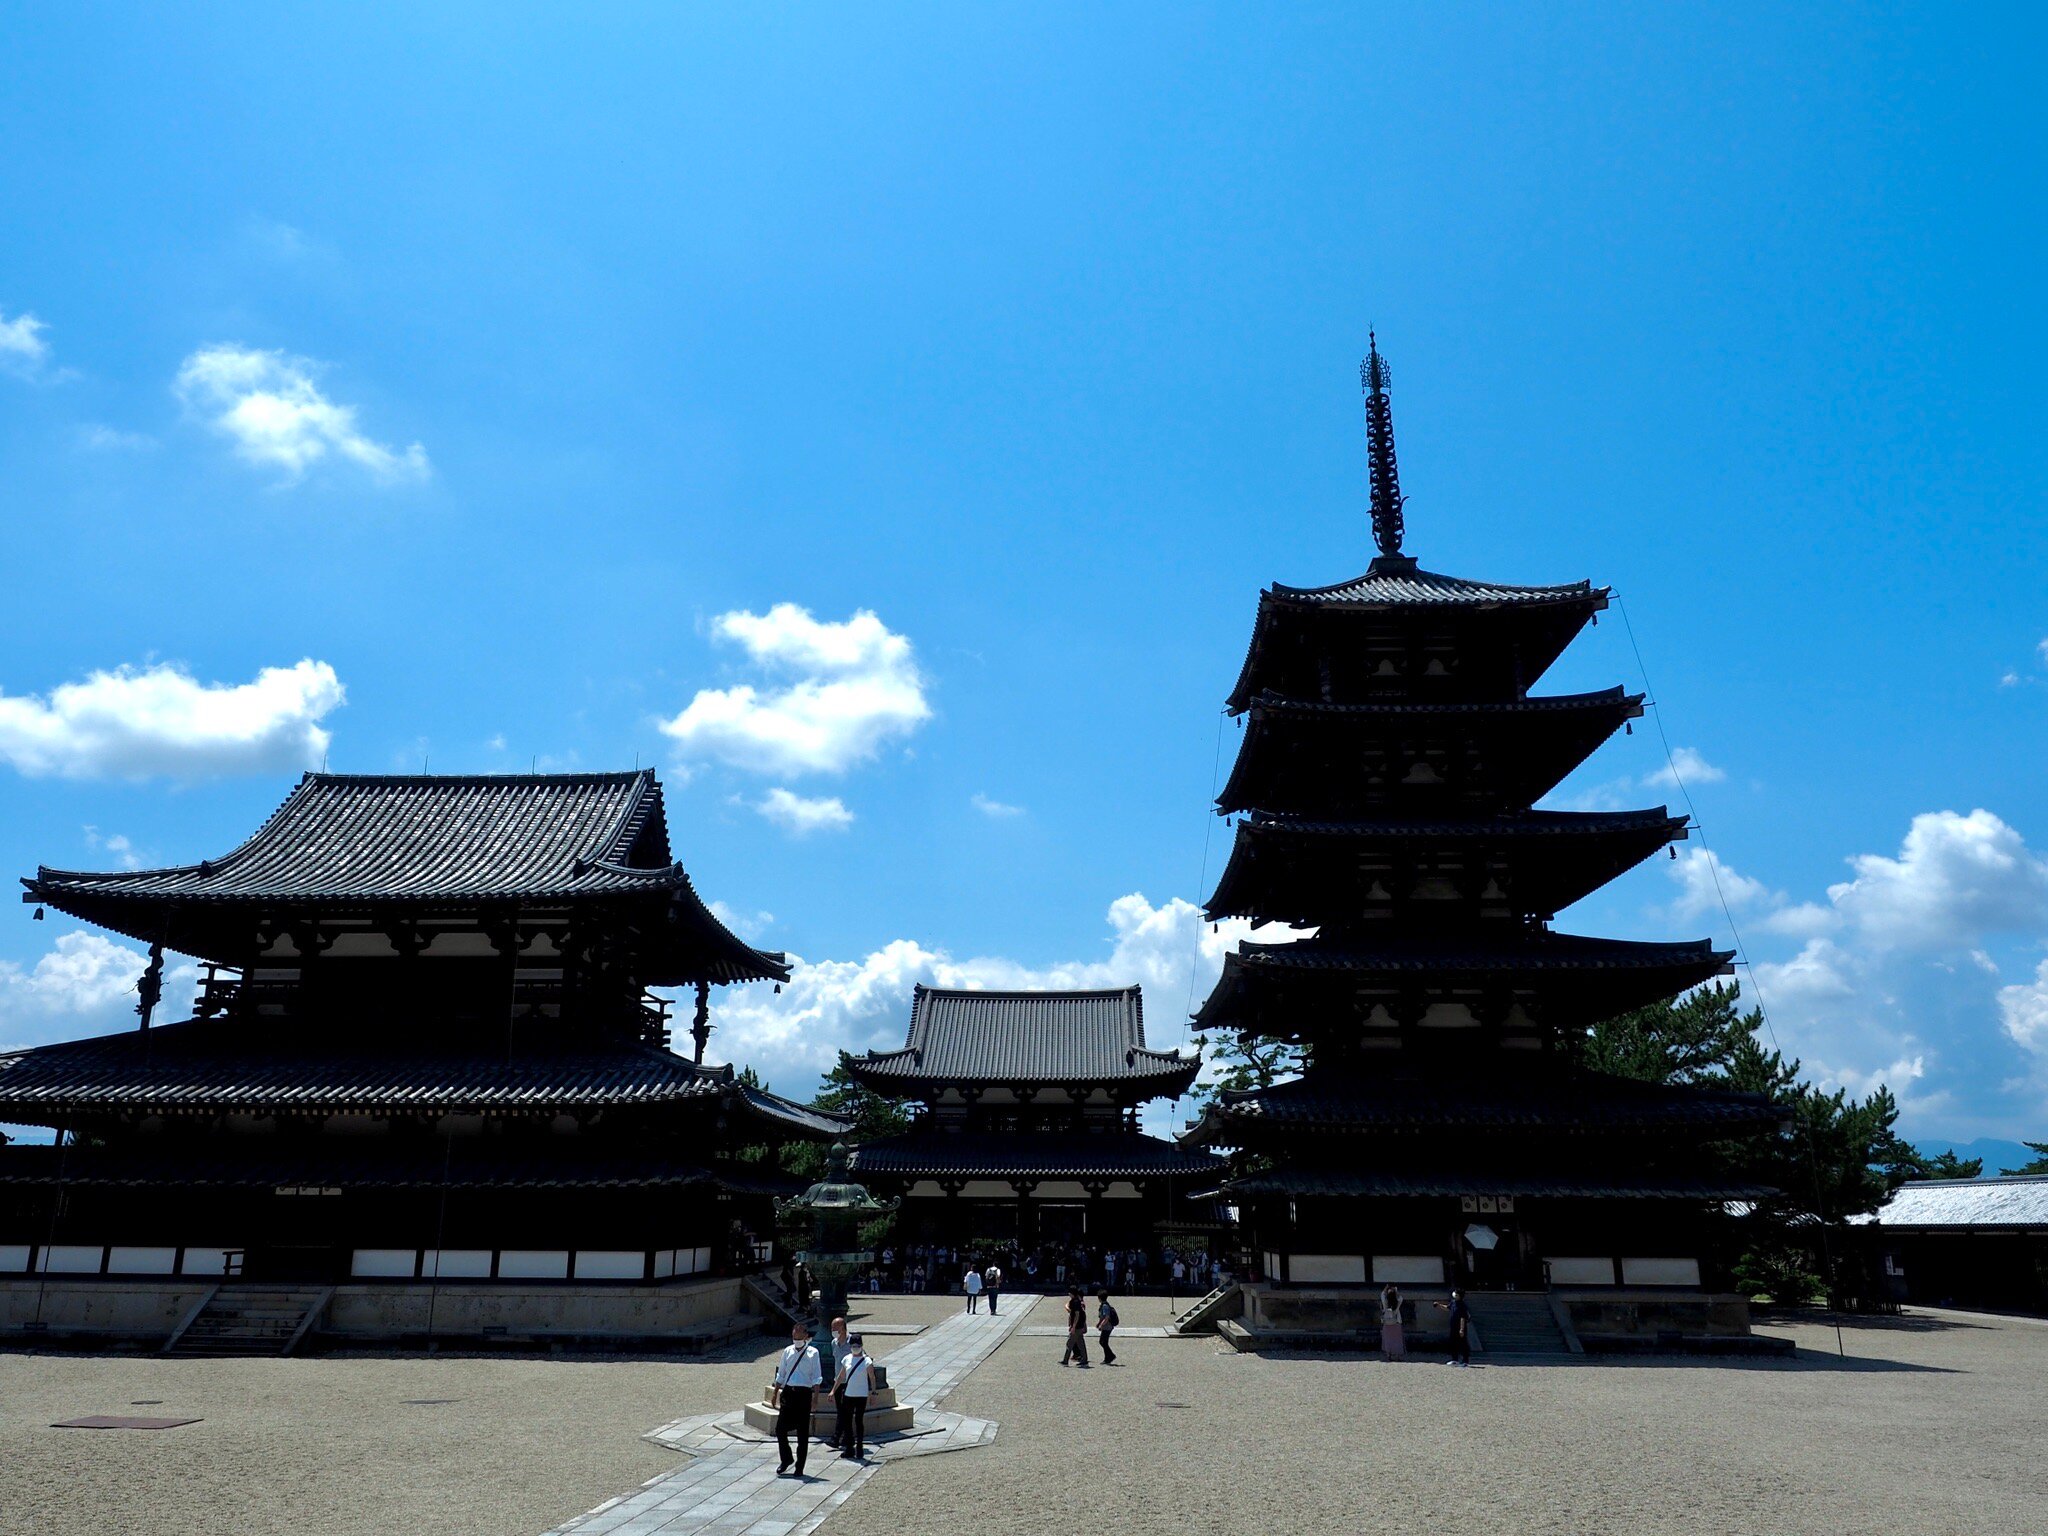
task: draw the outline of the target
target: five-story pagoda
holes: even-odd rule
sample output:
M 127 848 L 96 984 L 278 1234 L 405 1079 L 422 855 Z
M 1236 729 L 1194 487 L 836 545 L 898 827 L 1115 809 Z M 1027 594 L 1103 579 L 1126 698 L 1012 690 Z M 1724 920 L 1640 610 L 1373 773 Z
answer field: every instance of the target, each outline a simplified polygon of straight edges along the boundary
M 1242 721 L 1244 741 L 1217 808 L 1237 820 L 1234 847 L 1206 913 L 1315 930 L 1297 942 L 1243 944 L 1196 1017 L 1201 1030 L 1300 1045 L 1306 1063 L 1298 1079 L 1217 1098 L 1185 1139 L 1238 1151 L 1239 1172 L 1224 1188 L 1237 1203 L 1263 1280 L 1285 1285 L 1699 1286 L 1718 1202 L 1748 1193 L 1711 1177 L 1701 1144 L 1769 1127 L 1776 1114 L 1761 1098 L 1625 1082 L 1577 1066 L 1573 1046 L 1597 1020 L 1668 997 L 1727 971 L 1730 956 L 1705 942 L 1637 943 L 1553 932 L 1552 916 L 1686 833 L 1685 820 L 1662 809 L 1570 813 L 1532 807 L 1644 706 L 1626 690 L 1532 696 L 1532 687 L 1609 597 L 1593 585 L 1513 586 L 1435 575 L 1402 550 L 1403 520 L 1384 365 L 1374 345 L 1365 365 L 1373 527 L 1380 553 L 1362 577 L 1331 587 L 1264 590 L 1248 655 L 1226 707 Z

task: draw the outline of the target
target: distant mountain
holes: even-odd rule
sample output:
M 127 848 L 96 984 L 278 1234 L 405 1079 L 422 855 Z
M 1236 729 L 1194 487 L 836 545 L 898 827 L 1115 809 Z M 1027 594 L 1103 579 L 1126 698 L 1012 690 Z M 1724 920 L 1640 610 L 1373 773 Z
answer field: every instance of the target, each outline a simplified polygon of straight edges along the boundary
M 1996 1177 L 2003 1169 L 2022 1167 L 2038 1156 L 2020 1142 L 1986 1138 L 1980 1138 L 1967 1143 L 1936 1139 L 1916 1139 L 1914 1145 L 1927 1156 L 1935 1156 L 1944 1151 L 1952 1151 L 1961 1159 L 1983 1158 L 1983 1177 Z

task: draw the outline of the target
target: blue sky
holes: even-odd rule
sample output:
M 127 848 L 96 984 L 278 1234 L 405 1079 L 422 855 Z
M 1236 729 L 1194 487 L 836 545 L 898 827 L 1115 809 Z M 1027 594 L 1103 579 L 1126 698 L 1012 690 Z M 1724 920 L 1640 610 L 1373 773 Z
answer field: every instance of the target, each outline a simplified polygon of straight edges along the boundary
M 1165 1044 L 1221 952 L 1183 905 L 1220 866 L 1226 834 L 1207 819 L 1220 716 L 1262 583 L 1341 580 L 1370 558 L 1356 361 L 1371 323 L 1391 358 L 1411 547 L 1431 568 L 1521 582 L 1595 578 L 1622 595 L 1783 1042 L 1833 1082 L 1892 1082 L 1922 1136 L 2048 1135 L 2047 541 L 2042 538 L 2042 18 L 2024 7 L 1589 8 L 772 7 L 211 9 L 202 18 L 81 4 L 14 11 L 0 71 L 0 600 L 0 865 L 196 860 L 236 843 L 310 762 L 359 771 L 661 766 L 680 857 L 757 941 L 804 957 L 798 986 L 728 998 L 719 1046 L 801 1093 L 834 1048 L 899 1038 L 911 981 L 1141 980 Z M 0 921 L 0 1044 L 121 1028 L 132 956 L 23 909 Z M 1646 867 L 1564 917 L 1570 930 L 1694 936 L 1727 928 L 1692 854 Z M 1672 800 L 1655 728 L 1613 742 L 1555 803 Z M 1641 680 L 1617 613 L 1551 675 L 1557 689 Z

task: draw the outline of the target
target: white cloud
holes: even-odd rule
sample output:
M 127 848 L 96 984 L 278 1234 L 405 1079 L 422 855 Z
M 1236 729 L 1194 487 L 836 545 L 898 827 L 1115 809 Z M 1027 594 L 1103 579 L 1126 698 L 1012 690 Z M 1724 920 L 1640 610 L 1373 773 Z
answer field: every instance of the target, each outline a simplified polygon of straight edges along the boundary
M 1785 906 L 1764 915 L 1758 924 L 1764 931 L 1803 941 L 1834 931 L 1840 926 L 1840 915 L 1833 907 L 1811 902 L 1805 902 Z
M 2028 1051 L 2048 1058 L 2048 959 L 2039 963 L 2032 981 L 2005 986 L 1998 991 L 1997 1000 L 2001 1023 L 2007 1035 Z
M 1025 807 L 995 800 L 983 793 L 977 791 L 971 798 L 971 804 L 984 815 L 992 819 L 1011 819 L 1025 815 Z
M 793 975 L 778 994 L 764 982 L 727 990 L 713 1007 L 714 1045 L 724 1059 L 755 1065 L 784 1091 L 808 1098 L 816 1075 L 830 1068 L 842 1048 L 856 1052 L 902 1045 L 913 984 L 971 988 L 1093 988 L 1139 984 L 1144 990 L 1149 1041 L 1158 1049 L 1186 1041 L 1183 1022 L 1191 993 L 1198 1004 L 1218 976 L 1224 956 L 1247 934 L 1248 924 L 1234 919 L 1214 931 L 1194 905 L 1178 897 L 1156 906 L 1136 892 L 1118 899 L 1108 908 L 1109 951 L 1099 958 L 1033 965 L 993 955 L 961 959 L 909 939 L 897 939 L 856 960 L 793 961 Z M 1261 940 L 1274 943 L 1288 936 L 1285 930 L 1269 930 Z
M 1781 899 L 1761 881 L 1739 873 L 1706 848 L 1691 845 L 1665 866 L 1670 876 L 1681 888 L 1669 910 L 1673 918 L 1684 921 L 1722 912 L 1724 899 L 1730 910 Z
M 1641 782 L 1646 787 L 1680 788 L 1685 785 L 1701 785 L 1722 782 L 1728 777 L 1725 770 L 1711 763 L 1695 748 L 1679 747 L 1672 752 L 1670 760 L 1665 766 L 1645 776 Z
M 290 667 L 265 667 L 251 683 L 205 685 L 174 664 L 93 672 L 82 682 L 62 684 L 45 696 L 0 694 L 0 761 L 29 776 L 144 778 L 154 776 L 189 778 L 225 774 L 274 772 L 319 765 L 331 737 L 317 722 L 345 701 L 344 687 L 329 664 L 305 658 Z
M 96 826 L 88 824 L 82 829 L 86 845 L 91 849 L 103 851 L 113 856 L 119 868 L 126 870 L 142 868 L 142 861 L 129 838 L 120 834 L 102 835 Z
M 910 735 L 932 715 L 908 638 L 890 631 L 872 611 L 860 610 L 845 622 L 821 622 L 796 604 L 781 603 L 762 615 L 744 611 L 724 613 L 713 622 L 714 638 L 739 643 L 757 667 L 794 679 L 782 687 L 752 685 L 699 691 L 681 713 L 661 724 L 685 765 L 712 760 L 748 772 L 779 775 L 839 774 L 876 756 L 885 744 Z
M 327 399 L 315 381 L 321 365 L 277 351 L 222 344 L 202 347 L 183 360 L 176 381 L 177 392 L 187 407 L 202 415 L 233 443 L 236 453 L 250 463 L 283 471 L 288 480 L 296 480 L 331 454 L 351 462 L 387 484 L 423 480 L 431 473 L 426 453 L 418 442 L 401 451 L 370 439 L 357 428 L 355 408 Z
M 774 914 L 761 909 L 752 913 L 740 912 L 717 899 L 707 904 L 710 911 L 726 928 L 751 943 L 758 942 L 775 923 Z
M 0 1048 L 135 1027 L 136 985 L 148 961 L 145 953 L 89 931 L 77 930 L 57 936 L 52 948 L 27 970 L 12 962 L 0 961 Z M 197 966 L 167 957 L 163 996 L 153 1019 L 159 1023 L 189 1017 L 198 979 Z
M 82 447 L 94 452 L 123 452 L 148 450 L 157 447 L 157 439 L 147 434 L 120 430 L 101 423 L 89 423 L 79 428 L 78 441 Z
M 2036 652 L 2044 667 L 2048 667 L 2048 638 L 2044 638 L 2037 643 Z
M 753 806 L 759 814 L 795 836 L 806 836 L 819 831 L 843 831 L 852 825 L 855 817 L 838 797 L 806 797 L 798 795 L 785 788 L 778 787 L 771 790 Z
M 49 357 L 50 347 L 41 334 L 49 328 L 32 314 L 24 312 L 11 319 L 0 312 L 0 368 L 24 375 L 35 373 Z
M 1988 810 L 1976 809 L 1966 816 L 1948 810 L 1915 815 L 1896 858 L 1867 854 L 1850 859 L 1855 878 L 1829 887 L 1828 896 L 1835 909 L 1870 942 L 1878 946 L 1917 949 L 1976 946 L 1983 935 L 2034 930 L 2048 923 L 2048 864 L 2028 850 L 2018 832 Z

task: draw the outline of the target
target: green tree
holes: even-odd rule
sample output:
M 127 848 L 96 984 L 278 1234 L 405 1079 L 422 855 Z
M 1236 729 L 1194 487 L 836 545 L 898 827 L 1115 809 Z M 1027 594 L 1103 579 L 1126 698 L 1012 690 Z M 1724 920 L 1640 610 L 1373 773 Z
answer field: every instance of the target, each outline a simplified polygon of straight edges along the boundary
M 859 1146 L 903 1133 L 911 1126 L 911 1115 L 902 1103 L 877 1093 L 856 1080 L 842 1058 L 822 1079 L 821 1088 L 811 1101 L 811 1107 L 850 1120 L 853 1124 L 844 1139 L 851 1145 Z M 819 1143 L 800 1143 L 784 1148 L 783 1168 L 800 1177 L 815 1179 L 824 1176 L 829 1149 Z
M 2001 1173 L 2006 1176 L 2042 1175 L 2048 1174 L 2048 1142 L 2038 1143 L 2028 1141 L 2021 1143 L 2038 1156 L 2020 1167 L 2002 1169 Z
M 1944 1176 L 1932 1170 L 1971 1167 L 1959 1159 L 1928 1158 L 1896 1134 L 1897 1101 L 1886 1087 L 1858 1100 L 1840 1088 L 1831 1093 L 1801 1079 L 1801 1063 L 1763 1045 L 1761 1010 L 1739 1010 L 1739 986 L 1718 983 L 1678 998 L 1601 1022 L 1577 1048 L 1589 1067 L 1638 1080 L 1760 1093 L 1789 1111 L 1786 1125 L 1775 1135 L 1707 1146 L 1701 1156 L 1711 1169 L 1732 1179 L 1773 1187 L 1779 1193 L 1757 1204 L 1743 1225 L 1745 1252 L 1735 1267 L 1739 1283 L 1779 1299 L 1805 1299 L 1829 1289 L 1838 1297 L 1867 1292 L 1851 1262 L 1838 1263 L 1828 1284 L 1829 1255 L 1842 1259 L 1858 1250 L 1850 1241 L 1846 1218 L 1873 1212 L 1907 1179 Z
M 1247 1037 L 1234 1031 L 1194 1036 L 1194 1043 L 1215 1071 L 1207 1082 L 1198 1082 L 1193 1097 L 1198 1110 L 1213 1102 L 1221 1092 L 1266 1088 L 1300 1075 L 1307 1063 L 1306 1049 L 1298 1044 Z

